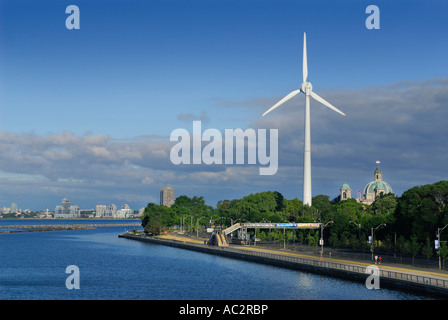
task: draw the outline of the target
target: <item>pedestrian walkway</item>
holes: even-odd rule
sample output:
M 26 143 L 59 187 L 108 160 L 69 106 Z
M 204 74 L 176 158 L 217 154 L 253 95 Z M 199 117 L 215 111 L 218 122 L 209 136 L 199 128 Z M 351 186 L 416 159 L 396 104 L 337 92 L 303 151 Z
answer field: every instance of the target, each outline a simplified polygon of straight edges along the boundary
M 316 256 L 316 255 L 300 253 L 290 250 L 264 248 L 259 246 L 247 245 L 228 245 L 231 247 L 235 247 L 239 249 L 263 252 L 272 253 L 318 260 L 337 262 L 347 264 L 351 264 L 365 267 L 376 264 L 373 261 L 362 261 L 354 259 L 328 258 L 321 258 Z M 414 267 L 410 265 L 384 264 L 385 263 L 376 265 L 379 269 L 400 272 L 404 272 L 419 275 L 430 275 L 444 280 L 448 280 L 448 272 L 444 270 Z M 183 235 L 175 233 L 168 234 L 165 234 L 158 236 L 159 238 L 180 241 L 204 244 L 205 239 L 192 236 Z

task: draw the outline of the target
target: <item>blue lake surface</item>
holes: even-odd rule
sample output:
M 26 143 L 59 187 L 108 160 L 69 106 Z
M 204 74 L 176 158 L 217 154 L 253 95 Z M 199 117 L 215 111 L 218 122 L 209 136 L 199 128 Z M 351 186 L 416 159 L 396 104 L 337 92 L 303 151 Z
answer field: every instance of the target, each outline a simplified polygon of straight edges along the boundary
M 0 234 L 0 300 L 112 300 L 310 300 L 389 300 L 432 299 L 424 296 L 385 289 L 375 290 L 368 290 L 363 283 L 346 281 L 318 275 L 232 259 L 186 250 L 119 238 L 118 234 L 132 227 L 113 226 L 84 230 L 72 230 Z M 104 223 L 104 220 L 21 220 L 0 220 L 0 224 L 84 223 Z M 66 272 L 66 268 L 71 265 L 78 266 L 80 274 L 80 289 L 67 290 L 66 279 L 71 275 Z M 110 223 L 123 223 L 122 219 Z

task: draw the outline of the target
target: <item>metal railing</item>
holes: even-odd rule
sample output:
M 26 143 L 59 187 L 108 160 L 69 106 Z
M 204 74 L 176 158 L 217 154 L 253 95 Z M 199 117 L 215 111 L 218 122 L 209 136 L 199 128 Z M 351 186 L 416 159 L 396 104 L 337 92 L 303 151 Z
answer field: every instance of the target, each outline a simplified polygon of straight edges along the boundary
M 313 266 L 346 271 L 349 272 L 353 272 L 366 275 L 371 274 L 366 272 L 367 267 L 345 263 L 319 260 L 272 253 L 266 252 L 237 249 L 228 247 L 229 248 L 218 248 L 221 250 L 242 254 L 289 262 Z M 401 280 L 419 284 L 423 284 L 448 289 L 448 280 L 438 278 L 427 275 L 420 275 L 409 273 L 389 270 L 379 269 L 379 276 L 385 278 Z
M 234 248 L 235 247 L 221 247 L 198 244 L 193 243 L 180 240 L 175 241 L 162 239 L 157 239 L 157 242 L 162 243 L 175 243 L 182 244 L 185 248 L 192 247 L 199 249 L 198 251 L 209 251 L 235 253 L 241 255 L 260 257 L 277 261 L 283 261 L 322 268 L 341 270 L 365 275 L 372 274 L 366 272 L 367 267 L 363 266 L 345 263 L 301 257 L 268 252 Z M 427 275 L 421 275 L 384 269 L 378 269 L 380 277 L 391 279 L 395 279 L 412 283 L 421 284 L 432 286 L 445 289 L 448 289 L 448 278 L 447 280 Z M 142 238 L 139 236 L 131 236 L 128 238 Z

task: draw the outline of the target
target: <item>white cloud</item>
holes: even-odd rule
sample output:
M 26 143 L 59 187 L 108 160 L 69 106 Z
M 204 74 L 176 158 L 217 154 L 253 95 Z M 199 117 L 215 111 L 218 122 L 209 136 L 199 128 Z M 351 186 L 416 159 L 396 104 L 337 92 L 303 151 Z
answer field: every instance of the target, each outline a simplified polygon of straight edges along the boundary
M 0 132 L 0 180 L 0 206 L 11 202 L 36 203 L 36 209 L 46 207 L 53 208 L 64 197 L 70 197 L 73 203 L 79 201 L 92 206 L 96 203 L 115 203 L 135 201 L 135 206 L 144 206 L 149 201 L 157 201 L 160 188 L 170 184 L 176 191 L 176 196 L 183 194 L 204 196 L 213 205 L 219 200 L 241 197 L 250 193 L 269 190 L 282 192 L 286 198 L 301 197 L 303 153 L 303 96 L 298 96 L 288 104 L 264 117 L 259 116 L 278 98 L 254 98 L 249 102 L 222 103 L 222 107 L 232 107 L 232 115 L 239 107 L 247 111 L 249 105 L 255 121 L 247 126 L 254 128 L 279 129 L 279 169 L 275 176 L 258 176 L 258 166 L 216 165 L 173 165 L 169 159 L 170 149 L 176 142 L 169 142 L 169 134 L 163 137 L 150 135 L 126 140 L 117 140 L 103 134 L 78 136 L 68 132 L 41 136 L 31 133 Z M 431 183 L 448 178 L 448 151 L 446 139 L 448 135 L 448 79 L 432 79 L 426 81 L 401 83 L 357 90 L 348 90 L 337 92 L 318 92 L 322 96 L 347 114 L 345 118 L 312 100 L 311 108 L 311 123 L 313 196 L 322 193 L 333 197 L 337 195 L 339 186 L 346 181 L 354 189 L 362 189 L 372 176 L 376 160 L 381 160 L 385 179 L 398 194 L 417 184 Z M 207 119 L 208 115 L 204 112 L 199 118 Z

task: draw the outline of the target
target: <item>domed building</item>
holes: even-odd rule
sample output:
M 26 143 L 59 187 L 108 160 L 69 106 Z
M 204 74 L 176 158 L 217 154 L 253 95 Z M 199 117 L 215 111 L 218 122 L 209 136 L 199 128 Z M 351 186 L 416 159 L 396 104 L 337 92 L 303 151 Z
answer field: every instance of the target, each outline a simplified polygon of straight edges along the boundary
M 375 200 L 377 196 L 384 194 L 393 193 L 391 186 L 386 182 L 382 180 L 382 172 L 379 166 L 380 162 L 381 161 L 377 161 L 377 166 L 374 173 L 374 180 L 368 183 L 365 187 L 361 197 L 361 191 L 358 191 L 358 198 L 356 198 L 357 201 L 363 203 L 371 205 Z M 351 190 L 350 186 L 345 182 L 340 189 L 340 200 L 346 200 L 351 198 Z
M 350 186 L 346 183 L 345 183 L 341 186 L 340 191 L 340 200 L 346 200 L 351 198 L 351 190 Z
M 386 182 L 382 180 L 382 172 L 379 166 L 380 162 L 377 160 L 377 166 L 374 173 L 374 180 L 368 183 L 365 187 L 363 193 L 363 197 L 361 202 L 368 204 L 370 204 L 374 202 L 377 196 L 384 194 L 393 193 L 391 186 Z

